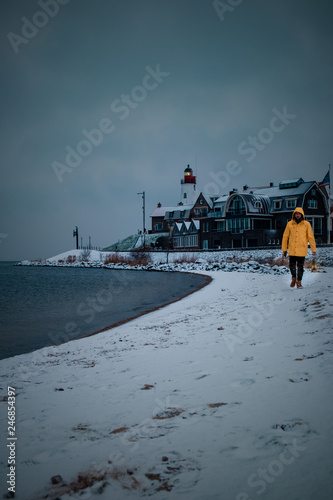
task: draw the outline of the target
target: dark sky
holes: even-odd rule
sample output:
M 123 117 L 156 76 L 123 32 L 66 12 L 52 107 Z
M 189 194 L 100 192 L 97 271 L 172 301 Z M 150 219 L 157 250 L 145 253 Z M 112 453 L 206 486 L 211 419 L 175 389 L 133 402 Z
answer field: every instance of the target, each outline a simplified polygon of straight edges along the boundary
M 229 0 L 217 2 L 204 0 L 2 0 L 0 6 L 1 46 L 1 128 L 2 150 L 1 181 L 0 260 L 46 258 L 75 247 L 72 230 L 77 226 L 85 244 L 91 235 L 93 245 L 104 247 L 142 229 L 142 201 L 138 192 L 146 191 L 147 227 L 151 228 L 149 216 L 158 202 L 170 207 L 180 202 L 180 181 L 187 163 L 196 171 L 199 191 L 226 193 L 234 187 L 263 185 L 295 177 L 321 181 L 332 163 L 333 83 L 332 3 L 325 0 Z

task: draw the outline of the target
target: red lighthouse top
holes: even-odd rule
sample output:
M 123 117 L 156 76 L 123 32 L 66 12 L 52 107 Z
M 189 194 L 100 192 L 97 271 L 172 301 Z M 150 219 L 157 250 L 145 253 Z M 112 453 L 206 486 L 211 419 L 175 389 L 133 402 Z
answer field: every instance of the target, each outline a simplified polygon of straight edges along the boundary
M 186 168 L 184 171 L 184 183 L 191 183 L 195 184 L 196 182 L 196 176 L 193 175 L 193 171 L 188 164 Z

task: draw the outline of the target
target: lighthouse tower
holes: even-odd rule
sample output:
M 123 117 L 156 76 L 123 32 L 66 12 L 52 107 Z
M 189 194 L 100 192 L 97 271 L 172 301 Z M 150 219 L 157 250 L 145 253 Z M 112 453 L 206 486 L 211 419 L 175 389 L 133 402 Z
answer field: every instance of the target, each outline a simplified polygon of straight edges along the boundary
M 184 171 L 184 177 L 181 181 L 181 201 L 184 205 L 187 204 L 194 204 L 196 200 L 196 176 L 193 175 L 193 171 L 188 164 Z

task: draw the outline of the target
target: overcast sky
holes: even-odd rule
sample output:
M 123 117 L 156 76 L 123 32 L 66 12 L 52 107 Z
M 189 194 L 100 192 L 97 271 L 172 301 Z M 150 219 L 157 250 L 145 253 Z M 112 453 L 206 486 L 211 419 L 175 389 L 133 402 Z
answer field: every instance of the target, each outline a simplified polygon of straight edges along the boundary
M 2 0 L 0 6 L 1 44 L 1 183 L 0 260 L 47 258 L 75 247 L 72 231 L 76 225 L 85 245 L 90 235 L 93 245 L 104 247 L 142 229 L 142 199 L 138 192 L 146 191 L 146 227 L 151 228 L 150 215 L 159 201 L 168 207 L 180 202 L 180 182 L 186 165 L 190 164 L 197 174 L 198 190 L 221 194 L 244 185 L 257 186 L 292 178 L 321 181 L 333 159 L 332 132 L 333 119 L 332 106 L 333 82 L 332 3 L 326 0 L 232 0 L 216 2 L 206 0 Z

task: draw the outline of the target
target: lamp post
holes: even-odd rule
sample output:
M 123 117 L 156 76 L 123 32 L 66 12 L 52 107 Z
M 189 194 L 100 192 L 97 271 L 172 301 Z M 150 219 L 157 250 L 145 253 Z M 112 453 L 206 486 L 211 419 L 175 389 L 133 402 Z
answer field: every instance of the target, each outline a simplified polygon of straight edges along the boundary
M 137 193 L 137 194 L 142 195 L 143 203 L 142 210 L 143 208 L 143 247 L 145 250 L 145 191 Z

